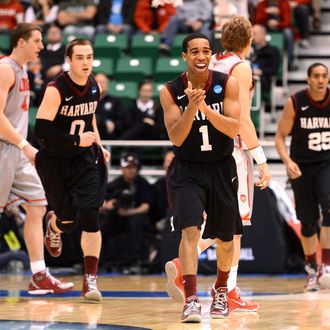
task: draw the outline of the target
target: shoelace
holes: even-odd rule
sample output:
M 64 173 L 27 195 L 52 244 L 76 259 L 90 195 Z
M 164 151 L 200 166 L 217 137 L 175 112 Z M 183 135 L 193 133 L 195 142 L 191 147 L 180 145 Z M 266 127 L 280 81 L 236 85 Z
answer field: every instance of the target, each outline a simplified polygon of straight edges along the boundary
M 197 301 L 193 301 L 189 303 L 188 303 L 186 308 L 185 310 L 185 314 L 187 313 L 191 314 L 190 313 L 195 311 L 199 312 L 199 309 L 200 303 L 196 302 Z
M 52 284 L 57 286 L 63 289 L 68 288 L 73 286 L 74 285 L 70 282 L 66 283 L 67 282 L 62 282 L 51 275 L 48 268 L 46 268 L 45 273 L 46 277 L 49 278 Z
M 60 234 L 58 233 L 53 232 L 51 228 L 49 226 L 49 230 L 50 246 L 53 248 L 58 248 L 60 245 Z
M 213 306 L 215 309 L 224 310 L 227 308 L 227 304 L 226 293 L 220 293 L 216 292 L 214 299 Z
M 85 279 L 89 288 L 92 290 L 97 290 L 96 280 L 96 276 L 88 274 L 89 275 L 85 275 Z
M 51 275 L 48 268 L 46 268 L 45 273 L 46 277 L 50 279 L 51 283 L 55 285 L 56 284 L 61 284 L 61 282 L 57 279 Z

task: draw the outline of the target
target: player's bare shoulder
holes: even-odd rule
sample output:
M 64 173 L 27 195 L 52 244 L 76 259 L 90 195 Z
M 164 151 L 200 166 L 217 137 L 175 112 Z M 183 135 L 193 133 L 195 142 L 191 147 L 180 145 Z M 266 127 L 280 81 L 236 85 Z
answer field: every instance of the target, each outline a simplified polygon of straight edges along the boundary
M 0 61 L 0 76 L 3 77 L 1 78 L 6 77 L 6 79 L 0 79 L 0 85 L 3 86 L 10 86 L 14 83 L 15 79 L 15 74 L 13 69 L 9 63 L 5 63 Z

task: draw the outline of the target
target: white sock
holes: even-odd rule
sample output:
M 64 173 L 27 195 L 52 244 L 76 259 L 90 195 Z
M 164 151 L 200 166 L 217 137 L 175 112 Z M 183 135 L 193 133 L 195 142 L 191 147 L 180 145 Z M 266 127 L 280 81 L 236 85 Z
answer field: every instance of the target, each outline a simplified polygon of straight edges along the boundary
M 228 292 L 234 289 L 237 285 L 237 281 L 238 265 L 234 266 L 232 266 L 230 270 L 229 277 L 227 282 Z
M 43 260 L 40 260 L 32 262 L 31 261 L 30 266 L 32 274 L 35 274 L 42 271 L 46 269 L 45 261 Z

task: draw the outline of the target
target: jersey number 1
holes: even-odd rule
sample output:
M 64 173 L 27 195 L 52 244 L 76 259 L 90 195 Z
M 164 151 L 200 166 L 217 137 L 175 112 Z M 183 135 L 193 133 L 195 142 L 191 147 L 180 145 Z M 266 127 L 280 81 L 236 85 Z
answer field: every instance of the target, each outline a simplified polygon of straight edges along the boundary
M 202 140 L 201 151 L 210 151 L 212 150 L 212 146 L 209 142 L 208 127 L 207 125 L 204 125 L 199 128 L 199 131 L 202 135 Z

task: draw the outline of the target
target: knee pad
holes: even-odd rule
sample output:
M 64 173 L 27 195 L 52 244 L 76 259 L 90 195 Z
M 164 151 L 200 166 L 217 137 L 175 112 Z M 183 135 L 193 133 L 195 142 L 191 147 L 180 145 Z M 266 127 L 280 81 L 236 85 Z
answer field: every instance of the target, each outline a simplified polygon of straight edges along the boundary
M 75 220 L 65 220 L 57 218 L 56 221 L 56 225 L 62 232 L 66 233 L 70 233 L 75 229 L 77 221 Z
M 99 225 L 98 215 L 99 215 L 98 209 L 84 208 L 80 208 L 79 211 L 78 217 L 81 222 L 83 231 L 88 232 L 96 232 L 100 230 Z
M 302 235 L 305 237 L 310 237 L 317 233 L 317 229 L 316 224 L 310 225 L 306 225 L 302 224 L 301 231 Z

